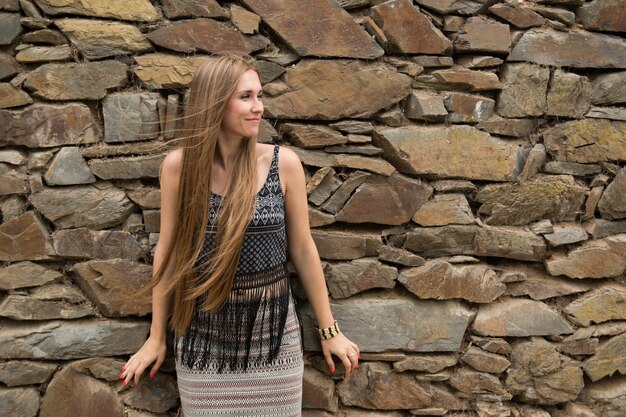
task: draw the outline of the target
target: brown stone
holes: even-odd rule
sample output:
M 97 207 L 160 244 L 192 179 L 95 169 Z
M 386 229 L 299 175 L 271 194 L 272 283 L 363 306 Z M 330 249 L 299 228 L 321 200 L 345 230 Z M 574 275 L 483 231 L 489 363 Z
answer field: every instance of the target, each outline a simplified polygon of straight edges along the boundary
M 334 299 L 346 298 L 358 293 L 374 288 L 393 288 L 398 274 L 397 269 L 383 264 L 376 260 L 371 258 L 364 258 L 354 260 L 348 263 L 327 264 L 324 270 L 327 284 L 329 291 Z
M 0 413 L 5 416 L 18 417 L 35 417 L 39 411 L 39 395 L 37 389 L 33 388 L 6 388 L 2 387 L 0 390 Z
M 477 371 L 498 374 L 504 372 L 510 365 L 510 361 L 503 356 L 485 351 L 485 350 L 472 346 L 470 346 L 460 359 L 463 362 L 469 365 Z
M 601 34 L 583 31 L 563 32 L 545 28 L 540 29 L 531 29 L 523 34 L 508 57 L 508 61 L 522 61 L 531 62 L 542 65 L 561 66 L 580 68 L 626 68 L 626 40 Z
M 462 180 L 439 180 L 431 183 L 436 191 L 443 193 L 450 192 L 459 192 L 472 191 L 476 190 L 476 186 L 470 181 Z
M 25 43 L 37 43 L 57 45 L 66 44 L 67 40 L 60 31 L 55 30 L 51 29 L 43 29 L 32 31 L 27 33 L 22 36 L 22 41 Z
M 491 72 L 483 71 L 475 71 L 460 67 L 454 67 L 450 69 L 437 70 L 425 75 L 417 76 L 412 84 L 413 88 L 433 87 L 433 88 L 446 90 L 451 89 L 457 89 L 468 90 L 472 92 L 494 90 L 499 90 L 503 87 L 496 74 Z
M 57 46 L 35 46 L 20 50 L 20 52 L 15 56 L 18 62 L 27 64 L 34 63 L 56 61 L 65 61 L 71 59 L 72 56 L 70 47 L 67 45 L 61 45 Z
M 14 41 L 22 31 L 22 28 L 20 22 L 20 15 L 13 13 L 6 13 L 0 12 L 0 45 L 9 45 L 14 42 Z
M 505 286 L 494 271 L 484 265 L 472 265 L 456 267 L 447 262 L 439 260 L 429 260 L 422 266 L 403 270 L 398 277 L 398 281 L 403 284 L 406 288 L 420 298 L 431 299 L 450 299 L 459 298 L 477 303 L 488 303 L 493 301 L 505 292 Z
M 542 26 L 546 20 L 531 9 L 523 7 L 516 7 L 506 4 L 498 3 L 488 8 L 490 12 L 519 28 L 523 29 L 536 26 Z
M 45 180 L 48 185 L 65 185 L 88 184 L 97 182 L 79 151 L 78 147 L 72 147 L 68 146 L 60 149 L 56 154 L 44 176 Z
M 96 304 L 102 313 L 108 317 L 119 317 L 131 315 L 144 316 L 151 311 L 150 294 L 145 294 L 141 297 L 136 296 L 136 291 L 140 290 L 150 279 L 152 272 L 152 267 L 127 260 L 119 259 L 99 260 L 80 263 L 73 266 L 72 271 L 76 273 L 77 282 Z
M 596 239 L 601 239 L 601 238 L 622 233 L 626 233 L 626 220 L 621 221 L 617 222 L 610 222 L 605 220 L 599 219 L 592 219 L 584 223 L 585 230 L 590 234 Z
M 451 226 L 436 227 L 416 228 L 407 233 L 404 248 L 424 257 L 433 257 L 449 255 L 475 255 L 474 243 L 475 237 L 480 228 L 472 225 L 465 226 L 461 225 L 449 225 Z
M 539 261 L 543 260 L 546 250 L 546 246 L 544 240 L 533 233 L 510 227 L 488 227 L 478 229 L 474 242 L 475 254 L 479 256 L 484 256 L 501 257 L 526 261 Z
M 407 352 L 454 352 L 459 349 L 465 332 L 474 315 L 472 311 L 459 302 L 450 300 L 445 301 L 419 300 L 412 296 L 392 296 L 382 299 L 374 294 L 364 294 L 358 297 L 330 301 L 334 316 L 346 332 L 346 336 L 356 343 L 362 352 L 380 352 L 401 350 Z M 309 304 L 301 310 L 304 321 L 304 337 L 305 349 L 320 351 L 319 338 L 316 331 L 313 311 Z M 372 337 L 372 328 L 376 329 L 377 337 Z
M 419 175 L 426 175 L 438 177 L 463 177 L 473 179 L 504 181 L 510 178 L 515 169 L 518 144 L 511 141 L 506 141 L 493 138 L 487 134 L 469 126 L 434 127 L 416 126 L 409 126 L 400 128 L 377 128 L 376 133 L 377 145 L 383 148 L 386 158 L 396 166 L 400 172 Z M 484 157 L 489 154 L 489 158 Z
M 581 118 L 589 111 L 592 91 L 590 82 L 586 77 L 577 75 L 572 73 L 567 73 L 557 68 L 553 73 L 547 98 L 547 106 L 546 115 L 577 118 Z
M 507 283 L 507 295 L 518 297 L 526 295 L 535 300 L 543 300 L 566 295 L 579 293 L 587 291 L 591 289 L 591 285 L 581 282 L 574 282 L 565 279 L 553 277 L 546 273 L 542 267 L 522 267 L 521 264 L 514 269 L 524 273 L 525 279 L 522 281 Z
M 126 157 L 111 159 L 93 159 L 88 162 L 89 167 L 93 173 L 98 177 L 105 180 L 112 179 L 158 178 L 159 174 L 159 169 L 164 158 L 164 155 L 146 155 L 148 156 Z
M 0 363 L 0 380 L 9 387 L 24 385 L 30 385 L 43 383 L 56 371 L 57 365 L 53 363 L 45 363 L 29 361 L 10 361 L 8 362 Z
M 12 322 L 3 324 L 3 331 L 0 335 L 0 358 L 7 359 L 11 358 L 20 359 L 69 359 L 91 357 L 98 355 L 108 355 L 115 356 L 135 353 L 144 343 L 150 326 L 149 322 L 132 320 L 119 321 L 95 319 L 80 319 L 76 320 L 50 321 L 27 323 L 20 323 Z
M 613 286 L 605 286 L 597 289 L 586 294 L 569 304 L 564 310 L 568 314 L 570 319 L 577 324 L 584 326 L 588 326 L 592 323 L 602 323 L 611 320 L 626 320 L 626 288 L 617 285 Z
M 626 405 L 626 376 L 616 376 L 612 378 L 606 378 L 594 383 L 591 382 L 587 383 L 579 399 L 588 405 L 595 412 L 598 417 L 622 417 L 624 408 Z
M 507 392 L 498 378 L 488 373 L 478 372 L 465 368 L 458 368 L 451 377 L 449 383 L 460 392 L 459 396 L 467 398 L 473 398 L 494 399 L 500 401 L 512 399 L 512 395 Z
M 391 0 L 371 8 L 372 17 L 376 23 L 382 30 L 388 41 L 386 48 L 387 52 L 392 53 L 415 54 L 450 54 L 452 47 L 451 42 L 435 27 L 427 17 L 423 14 L 408 0 Z
M 127 66 L 119 61 L 110 60 L 77 64 L 73 63 L 67 64 L 47 64 L 39 67 L 28 75 L 24 85 L 28 89 L 33 91 L 36 96 L 50 100 L 97 100 L 106 96 L 107 90 L 124 86 L 127 82 Z
M 470 224 L 474 223 L 474 219 L 472 211 L 468 204 L 467 200 L 463 194 L 439 194 L 434 196 L 434 200 L 426 201 L 411 219 L 416 223 L 422 226 L 442 226 L 450 224 Z
M 423 354 L 421 355 L 412 355 L 394 363 L 392 368 L 397 372 L 414 371 L 431 373 L 431 374 L 439 372 L 457 364 L 458 360 L 455 355 L 431 355 Z
M 359 258 L 366 255 L 366 239 L 361 236 L 349 234 L 348 233 L 314 230 L 312 235 L 317 247 L 318 252 L 322 258 L 338 260 L 347 260 Z
M 624 256 L 626 249 L 626 233 L 601 239 L 585 242 L 565 255 L 561 253 L 556 253 L 544 262 L 550 274 L 555 275 L 565 275 L 571 278 L 593 278 L 616 277 L 621 275 L 626 269 L 626 256 Z
M 537 404 L 553 405 L 576 399 L 584 386 L 583 375 L 580 364 L 558 353 L 555 346 L 540 338 L 534 338 L 529 341 L 521 341 L 514 343 L 511 358 L 512 365 L 509 369 L 505 384 L 508 391 L 515 395 L 523 402 Z
M 600 173 L 602 169 L 599 165 L 583 164 L 571 162 L 551 161 L 545 164 L 543 168 L 543 172 L 551 174 L 557 174 L 577 176 L 586 176 L 598 174 Z
M 504 86 L 499 96 L 497 104 L 497 111 L 499 115 L 507 118 L 516 117 L 540 116 L 546 111 L 546 95 L 550 74 L 550 69 L 535 65 L 523 63 L 517 64 L 506 64 L 500 73 Z
M 566 177 L 554 176 L 541 176 L 529 181 L 524 181 L 517 183 L 488 185 L 479 190 L 476 196 L 476 201 L 482 203 L 477 213 L 488 216 L 484 223 L 495 225 L 525 225 L 543 219 L 549 219 L 556 222 L 561 221 L 574 221 L 584 202 L 586 189 Z
M 468 55 L 466 56 L 462 56 L 458 59 L 458 63 L 464 67 L 470 69 L 477 69 L 495 67 L 500 66 L 504 61 L 500 58 L 489 56 L 482 56 Z
M 64 415 L 82 415 L 86 413 L 95 417 L 123 417 L 123 411 L 114 389 L 106 384 L 87 375 L 75 372 L 70 365 L 56 374 L 47 389 L 41 405 L 41 417 L 52 417 Z
M 598 206 L 599 210 L 603 217 L 609 220 L 617 220 L 626 218 L 626 170 L 622 168 L 612 181 L 606 188 L 599 202 Z
M 592 101 L 594 104 L 607 105 L 622 103 L 626 103 L 626 71 L 601 74 L 594 78 L 592 85 Z
M 495 105 L 495 101 L 486 97 L 479 96 L 456 92 L 443 93 L 445 97 L 444 101 L 446 108 L 449 113 L 445 120 L 452 123 L 474 123 L 482 120 L 486 120 L 490 118 L 492 114 Z
M 454 37 L 454 48 L 456 52 L 464 53 L 469 52 L 473 53 L 475 52 L 500 53 L 507 54 L 511 46 L 511 38 L 508 26 L 482 16 L 469 17 L 461 29 Z
M 626 374 L 626 364 L 624 364 L 624 353 L 626 350 L 626 334 L 622 334 L 614 337 L 605 342 L 599 346 L 595 354 L 584 363 L 584 371 L 594 382 L 605 377 L 612 376 L 616 371 L 623 375 Z
M 409 119 L 435 121 L 442 120 L 448 113 L 444 105 L 442 97 L 435 92 L 420 90 L 413 90 L 406 101 L 404 112 Z
M 152 49 L 150 42 L 140 31 L 136 26 L 122 23 L 89 19 L 61 19 L 54 22 L 87 59 L 98 59 L 106 57 L 144 52 Z
M 187 87 L 191 82 L 194 74 L 202 62 L 206 61 L 208 57 L 197 55 L 185 57 L 155 53 L 133 57 L 138 64 L 133 69 L 134 72 L 148 88 L 154 89 Z
M 485 121 L 481 121 L 475 126 L 478 128 L 492 134 L 515 137 L 526 137 L 536 129 L 538 125 L 538 121 L 534 119 L 504 119 L 497 117 L 493 117 L 490 119 Z
M 13 56 L 5 54 L 0 53 L 0 80 L 10 77 L 18 73 L 18 66 L 17 62 Z
M 315 208 L 308 206 L 308 212 L 309 224 L 311 228 L 323 226 L 331 224 L 335 222 L 335 216 L 321 211 Z
M 30 180 L 28 176 L 19 172 L 12 170 L 0 175 L 0 196 L 4 195 L 19 194 L 27 194 L 31 192 L 31 190 L 29 182 Z
M 86 298 L 75 288 L 58 284 L 52 284 L 35 288 L 29 295 L 13 294 L 9 294 L 0 304 L 0 316 L 6 317 L 16 320 L 41 320 L 64 319 L 73 319 L 95 315 L 96 311 L 87 302 Z
M 125 231 L 94 231 L 84 228 L 59 230 L 52 234 L 54 249 L 59 256 L 72 259 L 102 259 L 121 258 L 125 259 L 136 260 L 143 254 L 144 250 L 133 236 L 129 233 Z
M 310 408 L 321 409 L 336 412 L 338 409 L 338 398 L 335 394 L 335 385 L 331 379 L 327 377 L 321 372 L 307 367 L 304 371 L 303 377 L 302 394 L 302 404 L 303 408 Z
M 473 15 L 485 8 L 489 2 L 488 0 L 416 0 L 416 3 L 425 7 L 436 11 L 441 14 L 450 14 Z
M 385 245 L 381 247 L 378 257 L 379 260 L 399 265 L 414 267 L 423 265 L 426 262 L 423 258 L 403 249 Z
M 422 204 L 427 201 L 432 193 L 432 189 L 429 185 L 402 175 L 397 172 L 387 177 L 374 175 L 367 178 L 364 183 L 360 185 L 345 205 L 336 215 L 336 220 L 351 223 L 374 223 L 390 225 L 399 225 L 408 222 Z
M 282 137 L 300 148 L 321 148 L 327 146 L 347 143 L 347 137 L 343 135 L 335 130 L 325 126 L 290 123 L 284 123 L 280 128 Z
M 243 8 L 236 5 L 231 5 L 230 10 L 231 16 L 231 20 L 236 27 L 244 34 L 250 34 L 258 33 L 260 23 L 261 19 L 258 15 L 254 14 Z
M 354 190 L 362 184 L 371 174 L 361 171 L 355 171 L 348 177 L 327 201 L 323 204 L 322 208 L 326 211 L 335 214 L 339 212 Z
M 330 124 L 329 126 L 342 132 L 348 134 L 352 134 L 363 135 L 370 134 L 374 128 L 371 122 L 367 121 L 349 120 L 345 120 Z
M 535 5 L 531 6 L 531 8 L 538 13 L 544 17 L 551 20 L 562 23 L 565 25 L 570 26 L 575 22 L 575 14 L 571 11 L 556 7 L 550 7 Z
M 133 209 L 133 205 L 122 190 L 111 187 L 100 189 L 93 186 L 79 186 L 77 187 L 64 187 L 46 188 L 40 192 L 30 195 L 29 200 L 45 217 L 54 222 L 57 227 L 65 229 L 70 228 L 87 227 L 95 229 L 105 228 L 121 224 Z
M 276 118 L 330 120 L 345 118 L 365 118 L 370 117 L 380 110 L 389 107 L 406 97 L 410 92 L 410 77 L 396 72 L 391 66 L 381 63 L 371 63 L 353 60 L 302 60 L 282 76 L 289 88 L 288 92 L 265 100 L 266 110 L 269 117 Z M 355 100 L 354 91 L 358 91 L 359 99 Z
M 219 4 L 216 0 L 160 0 L 165 14 L 168 18 L 195 17 L 208 17 L 223 18 L 227 17 L 227 13 Z
M 626 109 L 622 108 L 602 107 L 591 107 L 589 111 L 585 115 L 585 117 L 594 118 L 614 120 L 626 122 Z
M 78 144 L 91 143 L 98 141 L 99 132 L 98 127 L 87 105 L 74 103 L 63 105 L 55 105 L 35 104 L 20 111 L 14 111 L 0 110 L 0 143 L 5 143 L 26 146 L 30 148 L 49 147 Z
M 346 154 L 331 154 L 317 150 L 304 150 L 299 148 L 286 146 L 295 152 L 304 165 L 320 167 L 326 167 L 330 166 L 351 168 L 355 169 L 368 171 L 385 176 L 389 176 L 396 171 L 394 166 L 382 159 Z
M 414 409 L 445 404 L 446 409 L 455 410 L 465 409 L 466 405 L 460 400 L 455 399 L 452 393 L 442 387 L 431 384 L 417 382 L 411 375 L 394 373 L 388 364 L 382 363 L 366 363 L 354 372 L 353 381 L 339 383 L 338 394 L 343 404 L 370 409 L 386 410 L 401 409 Z
M 507 355 L 511 353 L 511 348 L 510 344 L 503 339 L 493 338 L 488 338 L 475 336 L 471 335 L 470 339 L 472 343 L 486 351 L 493 353 L 497 353 L 503 355 Z
M 333 57 L 342 57 L 372 59 L 383 55 L 383 50 L 350 16 L 346 11 L 336 5 L 338 3 L 327 0 L 318 2 L 314 8 L 303 8 L 300 4 L 283 0 L 244 0 L 242 3 L 262 18 L 264 22 L 282 38 L 292 50 L 300 56 Z
M 598 417 L 591 409 L 584 405 L 570 402 L 567 402 L 562 410 L 558 410 L 551 414 L 552 417 Z
M 607 0 L 603 1 L 595 0 L 585 4 L 576 10 L 578 19 L 586 29 L 595 30 L 615 32 L 626 32 L 626 18 L 625 9 L 626 3 L 622 0 Z
M 162 373 L 157 373 L 153 378 L 141 378 L 138 384 L 121 395 L 121 399 L 123 403 L 134 408 L 146 410 L 157 413 L 164 413 L 170 409 L 177 405 L 179 394 L 172 376 Z
M 34 0 L 38 5 L 47 15 L 70 14 L 99 17 L 133 21 L 148 22 L 156 20 L 159 16 L 158 12 L 152 5 L 149 0 L 134 0 L 124 3 L 104 4 L 98 0 L 70 0 L 66 1 L 52 0 Z
M 560 226 L 555 226 L 553 232 L 551 233 L 544 234 L 544 238 L 554 247 L 569 244 L 575 243 L 587 240 L 588 238 L 587 232 L 580 226 L 576 224 L 571 224 L 569 225 L 565 224 Z
M 21 90 L 12 86 L 11 84 L 7 83 L 0 83 L 0 109 L 21 106 L 32 103 L 32 100 L 28 94 Z
M 626 160 L 626 122 L 613 121 L 598 119 L 585 119 L 577 121 L 570 121 L 553 126 L 544 133 L 544 142 L 547 150 L 555 156 L 558 161 L 564 161 L 582 163 L 591 163 L 615 160 Z
M 211 19 L 199 18 L 191 20 L 176 22 L 151 32 L 146 36 L 156 45 L 179 52 L 190 52 L 199 51 L 213 53 L 220 53 L 229 52 L 237 54 L 248 54 L 263 48 L 267 45 L 263 38 L 246 37 L 239 32 L 221 23 Z
M 10 220 L 0 225 L 0 260 L 5 261 L 42 260 L 49 259 L 53 252 L 49 240 L 48 232 L 43 224 L 31 210 L 12 220 Z
M 50 269 L 32 262 L 27 261 L 23 262 L 15 263 L 0 269 L 0 290 L 9 290 L 13 289 L 38 286 L 51 283 L 62 279 L 63 275 L 56 270 Z
M 571 325 L 545 304 L 541 302 L 518 298 L 501 299 L 492 303 L 480 306 L 472 327 L 474 332 L 484 336 L 515 337 L 522 337 L 544 335 L 569 334 L 573 332 Z

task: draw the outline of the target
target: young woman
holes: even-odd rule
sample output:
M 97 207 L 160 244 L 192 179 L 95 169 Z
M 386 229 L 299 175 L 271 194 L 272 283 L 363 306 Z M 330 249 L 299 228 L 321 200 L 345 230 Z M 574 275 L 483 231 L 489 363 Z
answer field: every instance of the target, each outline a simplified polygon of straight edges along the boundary
M 217 415 L 224 416 L 299 416 L 301 412 L 303 360 L 302 354 L 301 323 L 295 309 L 286 264 L 288 253 L 315 313 L 323 351 L 331 373 L 334 369 L 333 354 L 344 363 L 347 378 L 358 365 L 359 348 L 340 333 L 331 312 L 319 256 L 309 230 L 307 199 L 303 169 L 295 153 L 285 148 L 255 142 L 263 112 L 262 89 L 257 72 L 249 61 L 240 57 L 227 55 L 208 60 L 199 67 L 190 86 L 189 99 L 184 118 L 183 145 L 168 154 L 161 168 L 161 219 L 160 238 L 155 250 L 153 278 L 148 287 L 152 292 L 152 320 L 150 336 L 140 350 L 127 361 L 119 378 L 137 383 L 144 370 L 151 366 L 150 377 L 154 376 L 164 360 L 166 349 L 166 330 L 168 322 L 175 335 L 173 344 L 180 397 L 185 417 Z

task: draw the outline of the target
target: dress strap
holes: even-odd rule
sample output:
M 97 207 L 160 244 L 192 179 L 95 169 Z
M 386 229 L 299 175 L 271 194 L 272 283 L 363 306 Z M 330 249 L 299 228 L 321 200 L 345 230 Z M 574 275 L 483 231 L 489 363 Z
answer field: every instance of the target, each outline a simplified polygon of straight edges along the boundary
M 270 173 L 277 173 L 278 171 L 278 157 L 280 145 L 276 144 L 275 143 L 274 148 L 273 155 L 270 168 Z

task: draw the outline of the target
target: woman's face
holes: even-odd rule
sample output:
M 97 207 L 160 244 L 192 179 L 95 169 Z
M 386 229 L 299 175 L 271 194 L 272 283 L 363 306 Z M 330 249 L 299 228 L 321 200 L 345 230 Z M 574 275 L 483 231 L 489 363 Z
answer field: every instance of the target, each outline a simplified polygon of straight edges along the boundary
M 258 134 L 261 116 L 263 112 L 264 108 L 261 98 L 262 92 L 262 88 L 257 72 L 251 69 L 243 74 L 237 85 L 234 93 L 227 104 L 226 109 L 220 130 L 223 137 L 228 138 L 239 139 L 243 137 L 256 137 Z

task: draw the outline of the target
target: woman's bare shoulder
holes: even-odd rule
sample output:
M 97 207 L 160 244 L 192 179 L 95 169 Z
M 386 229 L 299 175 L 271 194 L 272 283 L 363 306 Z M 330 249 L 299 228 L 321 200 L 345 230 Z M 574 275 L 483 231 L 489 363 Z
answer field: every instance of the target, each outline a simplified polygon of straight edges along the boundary
M 168 153 L 164 159 L 162 165 L 161 178 L 170 178 L 175 179 L 179 177 L 181 172 L 183 160 L 183 148 L 176 148 Z

